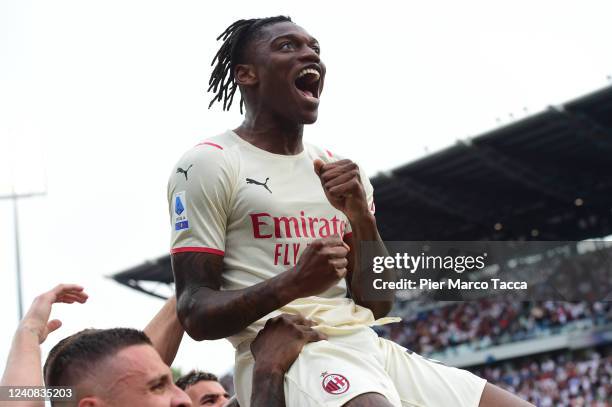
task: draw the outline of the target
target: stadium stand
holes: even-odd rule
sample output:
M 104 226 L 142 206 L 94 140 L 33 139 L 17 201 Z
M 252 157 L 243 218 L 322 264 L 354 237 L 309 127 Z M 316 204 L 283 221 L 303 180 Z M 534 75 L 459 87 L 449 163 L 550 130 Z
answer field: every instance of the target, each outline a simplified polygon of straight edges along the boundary
M 612 347 L 598 348 L 581 351 L 542 354 L 536 357 L 520 358 L 507 362 L 469 369 L 474 373 L 539 406 L 546 407 L 586 406 L 597 407 L 606 407 L 610 406 L 612 392 Z
M 484 299 L 477 302 L 465 302 L 427 310 L 422 310 L 412 313 L 398 309 L 397 313 L 405 316 L 402 322 L 377 328 L 380 334 L 424 356 L 430 356 L 436 359 L 445 359 L 445 355 L 450 355 L 486 349 L 509 343 L 550 336 L 568 332 L 591 330 L 595 327 L 605 327 L 612 324 L 612 302 L 578 303 L 542 301 L 534 302 L 515 302 L 507 300 L 500 301 L 488 299 Z

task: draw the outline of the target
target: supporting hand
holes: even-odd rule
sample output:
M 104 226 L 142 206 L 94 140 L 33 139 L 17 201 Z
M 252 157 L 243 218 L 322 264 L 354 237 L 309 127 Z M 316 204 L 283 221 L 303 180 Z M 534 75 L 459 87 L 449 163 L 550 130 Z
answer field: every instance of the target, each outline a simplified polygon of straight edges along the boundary
M 308 343 L 326 339 L 327 338 L 324 334 L 313 329 L 313 322 L 296 315 L 283 314 L 267 321 L 264 328 L 259 333 L 256 338 L 251 344 L 251 350 L 256 362 L 256 370 L 262 370 L 286 373 L 295 360 L 299 355 L 304 345 Z

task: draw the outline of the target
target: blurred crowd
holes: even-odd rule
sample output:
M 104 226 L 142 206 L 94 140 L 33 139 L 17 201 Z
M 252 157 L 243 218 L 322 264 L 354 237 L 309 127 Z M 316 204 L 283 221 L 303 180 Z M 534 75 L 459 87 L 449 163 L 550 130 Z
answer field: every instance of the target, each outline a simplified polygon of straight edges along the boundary
M 450 305 L 404 314 L 402 322 L 377 328 L 380 334 L 424 356 L 446 354 L 455 352 L 479 350 L 502 344 L 558 333 L 567 330 L 583 329 L 612 322 L 612 306 L 610 302 L 576 303 L 543 301 L 537 302 L 518 302 L 483 299 L 479 301 L 456 303 Z
M 591 350 L 581 353 L 565 353 L 543 356 L 536 358 L 531 357 L 513 360 L 505 363 L 471 370 L 476 374 L 499 386 L 540 407 L 577 407 L 581 406 L 604 407 L 612 405 L 612 347 L 607 349 Z

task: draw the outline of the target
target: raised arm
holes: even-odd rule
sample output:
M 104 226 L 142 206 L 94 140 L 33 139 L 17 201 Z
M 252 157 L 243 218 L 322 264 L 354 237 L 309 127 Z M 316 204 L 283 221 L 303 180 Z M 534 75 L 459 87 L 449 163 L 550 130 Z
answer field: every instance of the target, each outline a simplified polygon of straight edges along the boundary
M 149 338 L 165 363 L 169 366 L 173 363 L 184 334 L 184 330 L 177 316 L 176 295 L 168 299 L 160 310 L 144 329 L 144 331 Z
M 223 256 L 208 253 L 192 252 L 175 253 L 172 258 L 177 298 L 178 316 L 188 334 L 195 340 L 218 339 L 234 335 L 258 319 L 298 298 L 319 294 L 338 282 L 347 272 L 347 250 L 339 236 L 314 241 L 305 251 L 295 267 L 256 285 L 240 290 L 221 290 L 221 277 L 223 270 Z
M 345 242 L 350 246 L 351 250 L 349 257 L 347 283 L 351 296 L 356 303 L 370 309 L 376 319 L 386 316 L 392 308 L 394 298 L 392 292 L 388 293 L 384 299 L 375 301 L 365 299 L 364 289 L 369 279 L 365 278 L 364 272 L 360 268 L 360 242 L 365 241 L 379 242 L 376 246 L 380 256 L 388 256 L 387 252 L 377 229 L 376 220 L 367 198 L 371 198 L 371 186 L 368 184 L 370 190 L 367 194 L 362 180 L 365 176 L 361 174 L 358 165 L 347 159 L 325 164 L 320 160 L 315 160 L 314 169 L 320 179 L 326 195 L 331 204 L 346 215 L 350 223 L 352 232 L 349 236 L 345 237 Z M 382 278 L 389 279 L 393 278 L 393 270 L 387 270 Z
M 51 290 L 36 297 L 28 311 L 20 323 L 15 333 L 4 373 L 0 382 L 0 386 L 44 386 L 42 373 L 40 344 L 47 338 L 48 334 L 56 330 L 61 326 L 61 322 L 56 319 L 49 321 L 51 309 L 54 303 L 84 303 L 87 299 L 87 295 L 83 292 L 83 288 L 77 285 L 61 284 Z M 14 404 L 26 407 L 44 407 L 44 401 L 25 401 Z M 1 405 L 13 405 L 9 403 Z
M 351 249 L 348 259 L 347 285 L 351 296 L 356 303 L 371 310 L 375 318 L 380 318 L 386 316 L 391 310 L 393 305 L 394 297 L 392 292 L 386 293 L 384 300 L 368 300 L 364 294 L 366 284 L 371 284 L 371 278 L 366 278 L 363 273 L 367 272 L 361 270 L 360 261 L 361 248 L 359 242 L 365 241 L 376 242 L 374 255 L 379 256 L 388 256 L 388 253 L 378 233 L 375 220 L 371 214 L 372 219 L 364 219 L 360 221 L 351 222 L 353 230 L 352 234 L 345 237 L 345 241 Z M 386 281 L 391 281 L 395 278 L 394 274 L 394 270 L 388 269 L 379 276 Z

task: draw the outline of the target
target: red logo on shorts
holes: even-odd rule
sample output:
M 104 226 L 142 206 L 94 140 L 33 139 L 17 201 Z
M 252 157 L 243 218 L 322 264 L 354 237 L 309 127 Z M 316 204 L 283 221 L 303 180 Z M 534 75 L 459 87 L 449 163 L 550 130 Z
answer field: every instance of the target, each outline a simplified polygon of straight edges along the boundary
M 331 394 L 337 395 L 345 393 L 349 389 L 350 385 L 348 379 L 341 375 L 337 374 L 328 374 L 323 377 L 322 384 L 324 390 Z

